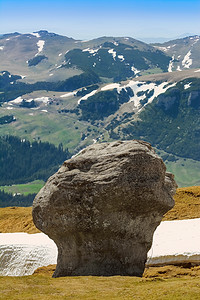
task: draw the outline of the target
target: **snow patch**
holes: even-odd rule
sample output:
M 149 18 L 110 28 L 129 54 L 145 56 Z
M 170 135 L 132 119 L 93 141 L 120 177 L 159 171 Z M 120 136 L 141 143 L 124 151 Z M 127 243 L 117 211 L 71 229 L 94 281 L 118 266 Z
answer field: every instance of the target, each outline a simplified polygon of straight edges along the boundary
M 50 77 L 54 75 L 55 74 L 51 73 L 49 75 Z
M 182 66 L 185 68 L 190 68 L 190 67 L 192 64 L 192 59 L 190 58 L 191 54 L 191 49 L 185 56 L 182 62 Z
M 43 40 L 39 40 L 37 43 L 38 48 L 38 52 L 35 56 L 39 55 L 42 51 L 44 47 L 45 43 L 45 41 Z
M 69 92 L 67 93 L 62 95 L 59 97 L 64 98 L 74 96 L 75 96 L 76 92 Z
M 190 262 L 193 263 L 200 263 L 200 230 L 199 232 L 200 224 L 200 218 L 196 219 L 185 220 L 173 221 L 166 221 L 162 222 L 157 228 L 154 234 L 152 246 L 148 253 L 147 265 L 169 264 Z
M 161 47 L 157 47 L 158 49 L 165 52 L 168 51 L 168 48 L 163 46 L 159 46 Z
M 124 61 L 125 60 L 123 55 L 118 55 L 118 58 L 122 61 Z
M 32 35 L 38 38 L 40 38 L 41 37 L 39 33 L 35 32 L 37 33 L 29 33 Z
M 131 67 L 132 73 L 133 71 L 135 76 L 137 74 L 141 72 L 138 70 L 133 66 Z
M 59 53 L 58 57 L 59 55 L 59 57 L 62 56 L 62 53 Z
M 22 102 L 23 100 L 24 99 L 20 96 L 21 97 L 18 97 L 15 99 L 9 102 L 16 104 L 18 104 Z
M 121 87 L 120 86 L 120 84 L 118 83 L 111 83 L 113 84 L 109 84 L 101 88 L 101 91 L 105 91 L 110 90 L 117 88 Z
M 177 68 L 177 71 L 182 71 L 179 65 Z
M 195 73 L 200 72 L 200 69 L 194 71 Z
M 4 46 L 0 46 L 0 50 L 3 50 L 4 48 Z
M 93 90 L 93 91 L 84 96 L 80 99 L 79 98 L 78 103 L 79 105 L 82 100 L 86 100 L 90 97 L 94 95 L 97 91 L 98 90 Z
M 33 101 L 33 100 L 37 102 L 41 102 L 47 104 L 49 101 L 49 97 L 41 97 L 29 99 L 23 99 L 21 96 L 19 97 L 18 97 L 15 99 L 9 102 L 12 104 L 19 104 L 24 100 L 27 102 L 29 102 Z M 33 109 L 37 109 L 39 108 L 35 108 Z
M 173 55 L 171 60 L 170 60 L 168 68 L 168 72 L 172 72 L 173 63 L 175 58 L 175 56 Z
M 116 51 L 113 50 L 115 49 L 111 49 L 107 51 L 109 52 L 107 53 L 112 54 L 114 61 L 116 57 Z
M 190 87 L 192 83 L 192 82 L 189 83 L 184 85 L 184 89 L 186 89 L 190 88 Z
M 29 100 L 33 100 L 37 102 L 42 102 L 46 104 L 49 102 L 49 97 L 37 97 L 39 98 L 31 99 Z
M 91 54 L 96 54 L 99 50 L 101 48 L 95 49 L 85 48 L 87 49 L 83 49 L 82 52 L 89 52 Z

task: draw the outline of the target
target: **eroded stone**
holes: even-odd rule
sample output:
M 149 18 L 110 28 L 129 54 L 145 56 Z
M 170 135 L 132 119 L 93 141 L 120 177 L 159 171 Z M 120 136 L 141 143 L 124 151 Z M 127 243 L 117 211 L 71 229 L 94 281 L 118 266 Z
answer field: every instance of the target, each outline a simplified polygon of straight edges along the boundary
M 154 231 L 161 221 L 164 214 L 175 205 L 172 197 L 175 193 L 177 187 L 172 174 L 166 172 L 166 168 L 161 158 L 158 157 L 147 142 L 133 140 L 131 141 L 118 141 L 110 143 L 95 144 L 84 149 L 80 154 L 64 163 L 57 173 L 50 177 L 46 184 L 37 195 L 33 204 L 33 219 L 36 227 L 48 235 L 58 246 L 58 257 L 56 270 L 54 276 L 103 275 L 108 276 L 115 275 L 142 276 L 147 258 L 147 253 L 151 246 Z

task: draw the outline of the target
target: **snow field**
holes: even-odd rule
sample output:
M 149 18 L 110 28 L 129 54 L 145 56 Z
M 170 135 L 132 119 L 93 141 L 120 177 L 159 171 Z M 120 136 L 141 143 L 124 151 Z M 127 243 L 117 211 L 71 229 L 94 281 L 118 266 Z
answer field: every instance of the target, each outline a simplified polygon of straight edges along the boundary
M 200 224 L 200 218 L 195 219 L 176 221 L 166 221 L 162 222 L 157 228 L 154 234 L 152 246 L 148 253 L 148 258 L 147 265 L 152 265 L 167 264 L 191 262 L 192 263 L 200 264 L 200 230 L 199 232 Z
M 57 248 L 54 242 L 46 235 L 42 233 L 33 234 L 21 233 L 0 233 L 0 276 L 18 276 L 31 275 L 37 267 L 46 266 L 52 264 L 56 264 L 57 256 Z M 200 264 L 200 218 L 195 219 L 172 221 L 164 221 L 158 226 L 154 234 L 152 246 L 148 253 L 147 265 L 159 265 L 192 262 L 190 263 Z
M 29 275 L 33 274 L 34 270 L 42 266 L 46 266 L 50 264 L 55 264 L 57 260 L 57 248 L 54 242 L 50 239 L 45 234 L 41 233 L 37 234 L 17 233 L 6 233 L 4 234 L 0 233 L 0 275 L 7 276 L 20 276 Z

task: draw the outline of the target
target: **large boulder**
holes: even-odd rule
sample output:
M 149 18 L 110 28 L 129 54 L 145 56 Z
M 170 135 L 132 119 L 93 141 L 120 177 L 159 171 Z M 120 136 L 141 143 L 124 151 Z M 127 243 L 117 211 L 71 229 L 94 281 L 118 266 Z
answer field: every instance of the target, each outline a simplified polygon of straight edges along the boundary
M 151 246 L 154 231 L 161 221 L 164 214 L 174 206 L 173 196 L 176 189 L 176 184 L 171 173 L 166 173 L 166 166 L 147 142 L 133 140 L 131 141 L 118 141 L 109 143 L 95 144 L 86 148 L 78 155 L 64 163 L 57 173 L 50 177 L 46 184 L 37 195 L 33 204 L 33 219 L 36 227 L 48 235 L 58 246 L 58 257 L 56 270 L 53 276 L 102 275 L 108 276 L 115 275 L 142 276 L 147 258 L 147 253 Z

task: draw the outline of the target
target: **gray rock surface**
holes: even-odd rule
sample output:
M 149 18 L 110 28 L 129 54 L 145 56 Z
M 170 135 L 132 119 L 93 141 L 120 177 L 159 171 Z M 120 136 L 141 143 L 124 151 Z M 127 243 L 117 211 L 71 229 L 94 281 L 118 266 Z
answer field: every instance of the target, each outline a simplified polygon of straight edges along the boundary
M 175 193 L 176 185 L 172 174 L 166 173 L 166 168 L 161 158 L 158 157 L 147 142 L 133 140 L 131 141 L 118 141 L 109 143 L 95 144 L 88 147 L 75 157 L 65 162 L 55 175 L 50 177 L 46 184 L 37 195 L 33 204 L 33 219 L 36 227 L 48 235 L 58 246 L 58 257 L 56 270 L 54 276 L 101 275 L 108 276 L 115 275 L 142 276 L 147 258 L 147 253 L 151 246 L 154 231 L 161 221 L 163 215 L 175 205 L 172 197 Z

